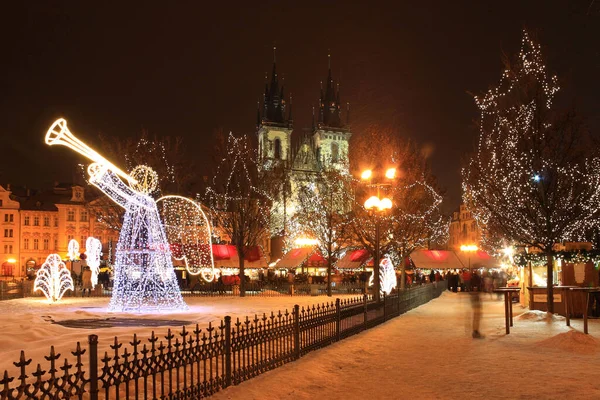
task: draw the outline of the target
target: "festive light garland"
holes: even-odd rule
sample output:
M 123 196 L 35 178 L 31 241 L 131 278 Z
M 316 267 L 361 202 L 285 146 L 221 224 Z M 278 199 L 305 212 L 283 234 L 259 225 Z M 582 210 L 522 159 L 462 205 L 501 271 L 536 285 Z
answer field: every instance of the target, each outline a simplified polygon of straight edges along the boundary
M 34 292 L 39 290 L 43 292 L 48 301 L 53 302 L 59 301 L 67 290 L 74 290 L 73 280 L 72 279 L 71 274 L 58 254 L 49 254 L 44 263 L 37 272 L 35 281 L 34 282 Z
M 101 241 L 93 237 L 88 237 L 86 241 L 86 260 L 87 264 L 90 268 L 91 272 L 91 278 L 92 288 L 95 288 L 98 283 L 98 279 L 100 260 L 102 252 L 102 245 Z
M 186 269 L 191 275 L 201 275 L 204 280 L 211 282 L 217 278 L 211 246 L 211 231 L 209 221 L 199 204 L 190 199 L 179 196 L 170 195 L 161 197 L 156 201 L 165 229 L 168 241 L 172 249 L 173 258 L 180 261 L 184 261 Z

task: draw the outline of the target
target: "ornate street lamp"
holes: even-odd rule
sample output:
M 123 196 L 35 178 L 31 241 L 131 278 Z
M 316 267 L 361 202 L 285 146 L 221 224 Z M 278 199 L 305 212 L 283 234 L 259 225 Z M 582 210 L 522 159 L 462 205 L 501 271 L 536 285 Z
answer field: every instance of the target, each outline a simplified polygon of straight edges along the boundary
M 374 183 L 370 182 L 373 175 L 372 170 L 366 170 L 362 172 L 361 177 L 364 180 L 369 180 L 368 186 L 375 187 L 377 188 L 377 195 L 372 196 L 367 199 L 364 204 L 365 209 L 372 215 L 375 217 L 375 249 L 373 269 L 374 295 L 374 300 L 379 301 L 380 297 L 380 286 L 381 286 L 379 273 L 380 261 L 380 228 L 381 218 L 386 212 L 392 208 L 392 201 L 388 198 L 380 198 L 380 188 L 386 186 L 391 186 L 391 182 L 381 183 Z M 385 177 L 390 180 L 395 179 L 395 168 L 389 168 L 385 173 Z

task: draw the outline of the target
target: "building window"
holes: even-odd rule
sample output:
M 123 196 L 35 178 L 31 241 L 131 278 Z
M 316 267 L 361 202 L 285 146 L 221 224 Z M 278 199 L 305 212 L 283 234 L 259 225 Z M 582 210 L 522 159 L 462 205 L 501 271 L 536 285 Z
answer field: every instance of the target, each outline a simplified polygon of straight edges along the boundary
M 29 226 L 30 224 L 30 216 L 26 215 L 24 218 L 24 226 Z
M 13 237 L 13 229 L 5 229 L 4 232 L 4 237 L 11 238 Z
M 337 163 L 339 159 L 339 147 L 337 143 L 332 143 L 331 146 L 331 161 L 335 163 Z
M 74 240 L 74 236 L 72 235 L 68 235 L 67 238 L 68 239 L 67 242 L 70 242 L 73 238 Z
M 9 245 L 9 253 L 12 254 L 13 252 L 13 245 Z
M 67 221 L 71 222 L 75 221 L 75 211 L 71 209 L 69 209 L 67 215 Z
M 58 217 L 54 217 L 54 227 L 58 227 Z
M 80 214 L 80 222 L 88 222 L 88 214 L 87 210 L 82 210 Z
M 45 250 L 49 250 L 49 239 L 43 239 L 43 249 Z
M 58 239 L 54 239 L 54 250 L 58 250 Z
M 86 241 L 87 237 L 85 236 L 81 236 L 80 246 L 85 246 Z
M 24 249 L 27 250 L 29 249 L 29 239 L 27 238 L 25 238 L 23 244 Z
M 5 254 L 8 253 L 8 245 L 4 245 L 4 252 Z
M 39 250 L 39 239 L 34 239 L 33 242 L 33 250 Z
M 3 200 L 0 200 L 0 207 L 4 206 L 3 205 Z
M 281 140 L 278 138 L 276 138 L 274 144 L 275 145 L 274 152 L 274 158 L 277 159 L 281 159 Z
M 5 214 L 4 219 L 5 222 L 8 222 L 8 214 Z
M 12 214 L 10 214 L 9 218 L 9 222 L 14 222 L 14 215 Z
M 50 225 L 50 217 L 46 216 L 44 216 L 43 223 L 45 227 L 49 227 Z
M 40 222 L 40 220 L 39 216 L 34 216 L 33 225 L 34 226 L 39 226 Z

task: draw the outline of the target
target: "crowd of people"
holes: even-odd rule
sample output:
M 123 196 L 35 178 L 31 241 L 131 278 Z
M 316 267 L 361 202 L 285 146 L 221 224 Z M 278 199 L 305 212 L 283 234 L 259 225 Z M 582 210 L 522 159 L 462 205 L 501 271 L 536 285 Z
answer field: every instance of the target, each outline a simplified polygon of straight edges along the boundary
M 455 292 L 459 291 L 464 292 L 476 291 L 481 292 L 491 292 L 495 289 L 507 286 L 508 276 L 504 271 L 488 270 L 481 271 L 464 269 L 465 270 L 452 270 L 444 274 L 444 278 L 448 283 L 448 290 Z

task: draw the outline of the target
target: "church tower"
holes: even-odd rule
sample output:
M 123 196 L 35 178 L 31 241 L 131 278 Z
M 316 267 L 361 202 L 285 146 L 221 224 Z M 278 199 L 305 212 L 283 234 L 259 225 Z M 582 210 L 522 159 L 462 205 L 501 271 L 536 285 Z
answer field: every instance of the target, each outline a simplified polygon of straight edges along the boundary
M 346 111 L 346 122 L 344 123 L 341 110 L 340 93 L 339 84 L 336 86 L 332 77 L 331 66 L 331 57 L 328 53 L 328 75 L 324 93 L 322 83 L 321 86 L 318 117 L 316 125 L 313 120 L 313 141 L 315 145 L 317 154 L 317 158 L 321 166 L 330 166 L 347 171 L 349 167 L 348 153 L 349 149 L 349 141 L 352 134 L 348 129 L 347 125 L 349 122 L 349 105 Z
M 269 169 L 277 163 L 282 162 L 288 165 L 291 159 L 291 135 L 293 128 L 291 96 L 288 111 L 284 95 L 284 90 L 283 83 L 280 87 L 276 66 L 276 48 L 274 47 L 273 67 L 270 84 L 266 81 L 265 88 L 264 99 L 261 112 L 259 102 L 257 112 L 257 131 L 259 147 L 259 154 L 261 167 L 265 169 Z

